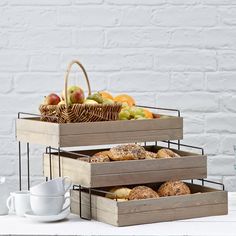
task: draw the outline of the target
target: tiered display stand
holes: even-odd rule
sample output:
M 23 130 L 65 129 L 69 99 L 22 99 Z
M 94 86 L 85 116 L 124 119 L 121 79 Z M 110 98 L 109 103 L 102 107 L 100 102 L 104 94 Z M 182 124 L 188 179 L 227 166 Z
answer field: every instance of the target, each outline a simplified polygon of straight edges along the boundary
M 70 176 L 74 184 L 71 194 L 71 211 L 86 219 L 93 219 L 118 226 L 130 225 L 166 221 L 214 215 L 228 214 L 228 207 L 227 192 L 225 192 L 223 184 L 206 180 L 207 174 L 207 158 L 202 148 L 186 145 L 179 142 L 183 137 L 183 120 L 179 110 L 153 107 L 146 107 L 161 112 L 173 112 L 178 115 L 148 120 L 106 121 L 82 123 L 69 123 L 63 124 L 40 121 L 40 115 L 19 112 L 16 124 L 16 136 L 19 143 L 19 189 L 22 189 L 21 156 L 21 143 L 25 141 L 27 149 L 27 175 L 28 189 L 30 189 L 30 150 L 29 143 L 41 144 L 46 146 L 46 151 L 43 155 L 44 165 L 44 173 L 46 180 L 62 176 Z M 97 163 L 93 163 L 89 160 L 93 154 L 104 149 L 89 150 L 77 151 L 69 151 L 64 148 L 94 145 L 120 144 L 122 143 L 138 143 L 142 145 L 148 150 L 155 152 L 162 147 L 170 148 L 180 155 L 180 158 L 128 161 L 124 161 Z M 123 185 L 132 186 L 145 184 L 157 189 L 161 182 L 171 180 L 190 180 L 189 186 L 193 194 L 181 196 L 165 197 L 154 199 L 139 200 L 122 202 L 106 198 L 107 187 Z M 207 182 L 221 186 L 222 191 L 204 186 Z M 199 154 L 182 150 L 185 149 L 198 150 Z M 200 185 L 193 184 L 194 179 L 200 180 Z M 79 160 L 84 157 L 88 158 L 87 162 Z

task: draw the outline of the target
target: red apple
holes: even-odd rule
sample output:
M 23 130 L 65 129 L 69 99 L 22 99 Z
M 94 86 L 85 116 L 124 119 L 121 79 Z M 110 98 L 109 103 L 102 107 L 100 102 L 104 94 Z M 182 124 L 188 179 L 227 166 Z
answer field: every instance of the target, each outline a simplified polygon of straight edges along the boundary
M 84 93 L 82 89 L 78 89 L 78 90 L 73 91 L 70 96 L 70 100 L 72 104 L 77 103 L 78 103 L 82 104 L 84 101 Z
M 68 103 L 69 104 L 75 104 L 77 103 L 81 104 L 83 103 L 85 98 L 84 95 L 83 89 L 78 86 L 70 86 L 67 91 Z M 63 91 L 62 94 L 62 99 L 65 100 L 65 91 Z
M 53 93 L 49 94 L 49 95 L 45 97 L 44 104 L 47 105 L 58 105 L 58 103 L 59 103 L 61 99 L 60 98 L 57 94 Z

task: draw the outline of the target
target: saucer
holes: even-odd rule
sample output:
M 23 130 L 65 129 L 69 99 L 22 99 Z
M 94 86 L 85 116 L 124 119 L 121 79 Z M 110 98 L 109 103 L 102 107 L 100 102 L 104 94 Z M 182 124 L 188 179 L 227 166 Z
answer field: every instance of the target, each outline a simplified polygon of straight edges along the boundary
M 25 213 L 25 217 L 31 220 L 41 222 L 52 222 L 59 221 L 67 217 L 70 213 L 70 212 L 71 211 L 67 210 L 63 212 L 62 212 L 57 215 L 43 215 L 45 216 L 37 215 L 35 214 L 31 211 Z

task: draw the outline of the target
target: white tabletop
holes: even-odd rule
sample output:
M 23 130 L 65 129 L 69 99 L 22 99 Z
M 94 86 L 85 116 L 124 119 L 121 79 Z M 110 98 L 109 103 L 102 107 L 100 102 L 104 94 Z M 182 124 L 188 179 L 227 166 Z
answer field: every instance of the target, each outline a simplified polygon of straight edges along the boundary
M 149 224 L 125 227 L 116 227 L 106 224 L 94 221 L 88 221 L 80 219 L 79 216 L 71 214 L 68 219 L 60 222 L 50 223 L 36 223 L 24 218 L 17 217 L 12 215 L 4 216 L 0 216 L 0 234 L 8 234 L 15 235 L 19 234 L 24 235 L 148 235 L 177 236 L 181 235 L 190 236 L 203 236 L 214 235 L 227 236 L 229 235 L 236 236 L 236 193 L 229 193 L 229 214 L 225 216 L 208 217 L 195 219 L 161 223 Z

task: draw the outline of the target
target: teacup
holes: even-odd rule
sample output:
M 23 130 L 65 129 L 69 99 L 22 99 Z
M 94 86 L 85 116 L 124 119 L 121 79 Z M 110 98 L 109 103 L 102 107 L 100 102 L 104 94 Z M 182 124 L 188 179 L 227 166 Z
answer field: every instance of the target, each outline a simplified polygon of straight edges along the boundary
M 72 182 L 71 178 L 66 176 L 67 177 L 61 178 L 63 177 L 56 178 L 40 184 L 35 186 L 30 189 L 30 193 L 34 195 L 41 196 L 58 196 L 63 195 L 68 191 L 72 184 Z M 68 182 L 68 184 L 66 184 L 66 179 Z
M 71 197 L 57 196 L 39 196 L 31 194 L 30 197 L 30 201 L 32 210 L 34 214 L 43 216 L 52 215 L 56 215 L 64 211 L 70 207 L 70 203 L 66 206 L 63 209 L 63 206 L 66 200 L 70 198 Z
M 26 212 L 31 210 L 30 199 L 30 192 L 28 191 L 15 191 L 17 192 L 12 192 L 8 198 L 6 203 L 9 210 L 10 211 L 14 213 L 19 216 L 24 216 L 24 215 Z

